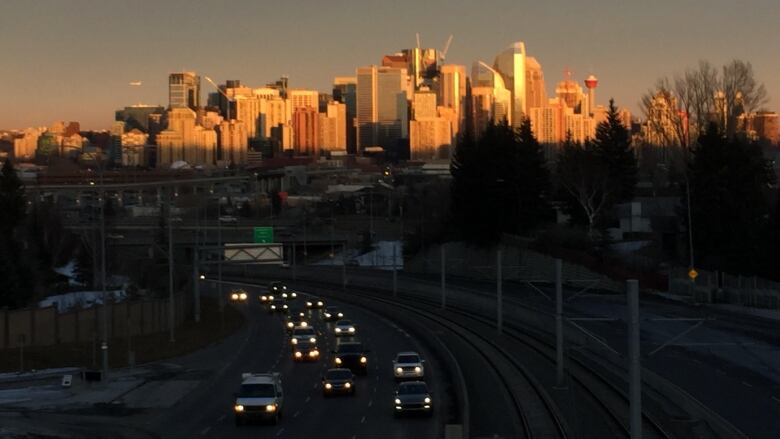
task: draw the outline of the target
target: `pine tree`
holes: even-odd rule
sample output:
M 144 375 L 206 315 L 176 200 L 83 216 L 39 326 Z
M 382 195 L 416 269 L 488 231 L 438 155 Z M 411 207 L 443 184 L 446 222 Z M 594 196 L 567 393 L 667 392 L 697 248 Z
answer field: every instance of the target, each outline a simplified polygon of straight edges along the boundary
M 517 150 L 518 181 L 520 210 L 519 221 L 521 230 L 528 230 L 553 219 L 553 211 L 549 202 L 549 198 L 551 190 L 550 173 L 547 167 L 542 148 L 533 133 L 530 118 L 524 118 L 518 131 L 517 140 L 519 144 Z
M 633 199 L 635 187 L 637 183 L 638 167 L 636 158 L 631 148 L 631 138 L 630 133 L 621 120 L 613 99 L 610 99 L 606 120 L 598 125 L 593 143 L 594 149 L 598 156 L 606 165 L 611 182 L 617 189 L 614 193 L 611 201 L 615 203 L 627 202 Z
M 7 159 L 4 163 L 0 172 L 0 213 L 0 232 L 13 234 L 14 230 L 21 222 L 25 218 L 26 204 L 23 184 L 19 178 L 10 159 Z

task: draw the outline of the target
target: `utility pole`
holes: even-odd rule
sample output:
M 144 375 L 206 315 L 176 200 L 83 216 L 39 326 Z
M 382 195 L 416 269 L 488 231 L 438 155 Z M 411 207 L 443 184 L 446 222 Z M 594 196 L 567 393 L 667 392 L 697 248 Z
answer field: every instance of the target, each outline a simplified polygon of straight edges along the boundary
M 100 189 L 99 193 L 100 211 L 100 230 L 101 252 L 101 283 L 103 307 L 102 324 L 102 341 L 101 345 L 102 355 L 102 366 L 104 379 L 108 378 L 108 340 L 109 336 L 108 327 L 108 296 L 106 286 L 106 247 L 105 224 L 105 206 L 104 173 L 102 164 L 98 162 L 100 177 Z
M 443 242 L 440 247 L 441 271 L 441 308 L 444 309 L 446 308 L 446 265 L 445 246 Z
M 398 243 L 394 243 L 393 248 L 392 274 L 393 290 L 393 296 L 397 298 L 397 249 Z
M 500 335 L 502 333 L 503 319 L 503 308 L 502 275 L 502 251 L 500 246 L 497 251 L 497 259 L 496 263 L 497 275 L 497 281 L 496 285 L 497 289 L 497 330 Z
M 629 380 L 630 432 L 631 439 L 641 439 L 642 435 L 641 408 L 641 375 L 640 352 L 639 302 L 638 289 L 638 280 L 627 280 L 626 285 L 627 289 L 628 333 Z
M 168 248 L 169 280 L 169 310 L 168 314 L 169 324 L 169 343 L 175 343 L 175 310 L 174 287 L 174 270 L 173 239 L 172 219 L 173 199 L 173 187 L 170 187 L 168 197 Z
M 563 304 L 562 281 L 562 263 L 561 259 L 555 259 L 554 263 L 555 277 L 555 292 L 556 308 L 555 319 L 556 341 L 556 379 L 557 387 L 562 388 L 564 385 L 564 365 L 563 344 L 564 340 L 563 331 Z

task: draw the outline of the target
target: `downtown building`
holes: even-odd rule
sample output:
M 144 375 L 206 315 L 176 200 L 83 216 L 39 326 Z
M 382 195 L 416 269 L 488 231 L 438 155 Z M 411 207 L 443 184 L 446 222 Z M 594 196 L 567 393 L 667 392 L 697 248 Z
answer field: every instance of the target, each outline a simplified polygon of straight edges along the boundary
M 358 152 L 362 154 L 366 152 L 382 152 L 391 157 L 405 157 L 408 143 L 408 109 L 407 96 L 409 92 L 407 72 L 404 68 L 368 66 L 357 69 L 357 140 Z

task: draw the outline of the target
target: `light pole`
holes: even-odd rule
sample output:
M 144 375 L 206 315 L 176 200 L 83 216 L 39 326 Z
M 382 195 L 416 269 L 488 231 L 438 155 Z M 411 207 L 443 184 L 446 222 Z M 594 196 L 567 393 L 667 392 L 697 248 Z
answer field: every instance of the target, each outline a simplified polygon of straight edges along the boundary
M 105 215 L 105 204 L 104 173 L 102 162 L 96 160 L 100 176 L 100 184 L 98 200 L 100 204 L 100 233 L 101 255 L 101 295 L 103 303 L 102 328 L 102 340 L 101 344 L 103 377 L 107 380 L 108 372 L 108 296 L 106 286 L 106 256 Z
M 172 219 L 173 199 L 173 194 L 174 188 L 170 187 L 168 195 L 168 245 L 169 275 L 169 343 L 175 343 L 175 310 L 174 287 L 174 270 L 173 239 Z

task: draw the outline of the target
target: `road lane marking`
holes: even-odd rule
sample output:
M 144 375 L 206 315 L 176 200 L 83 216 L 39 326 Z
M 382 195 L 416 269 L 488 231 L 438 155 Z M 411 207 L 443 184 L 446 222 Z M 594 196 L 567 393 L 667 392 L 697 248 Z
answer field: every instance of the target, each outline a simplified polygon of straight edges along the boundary
M 721 375 L 726 375 L 726 372 L 723 371 L 719 369 L 716 369 L 716 373 L 717 373 Z
M 282 428 L 281 428 L 277 431 L 276 436 L 279 436 L 283 434 L 284 430 L 283 426 Z
M 310 396 L 307 396 L 305 400 L 305 404 L 306 403 L 310 402 L 311 398 Z
M 293 414 L 293 418 L 296 418 L 300 413 L 300 411 L 297 411 Z
M 361 424 L 365 423 L 366 419 L 366 416 L 363 416 L 361 420 Z
M 779 403 L 780 403 L 780 398 L 774 396 L 770 397 L 775 401 Z
M 316 382 L 313 386 L 313 389 L 317 389 L 318 385 Z
M 205 435 L 210 431 L 211 427 L 210 426 L 205 428 L 200 432 L 201 435 Z
M 745 386 L 749 387 L 753 387 L 752 385 L 744 381 L 740 382 Z
M 218 419 L 218 422 L 222 422 L 226 417 L 226 415 L 225 414 L 221 415 Z
M 368 403 L 368 407 L 371 407 L 373 404 L 373 400 L 370 400 Z

